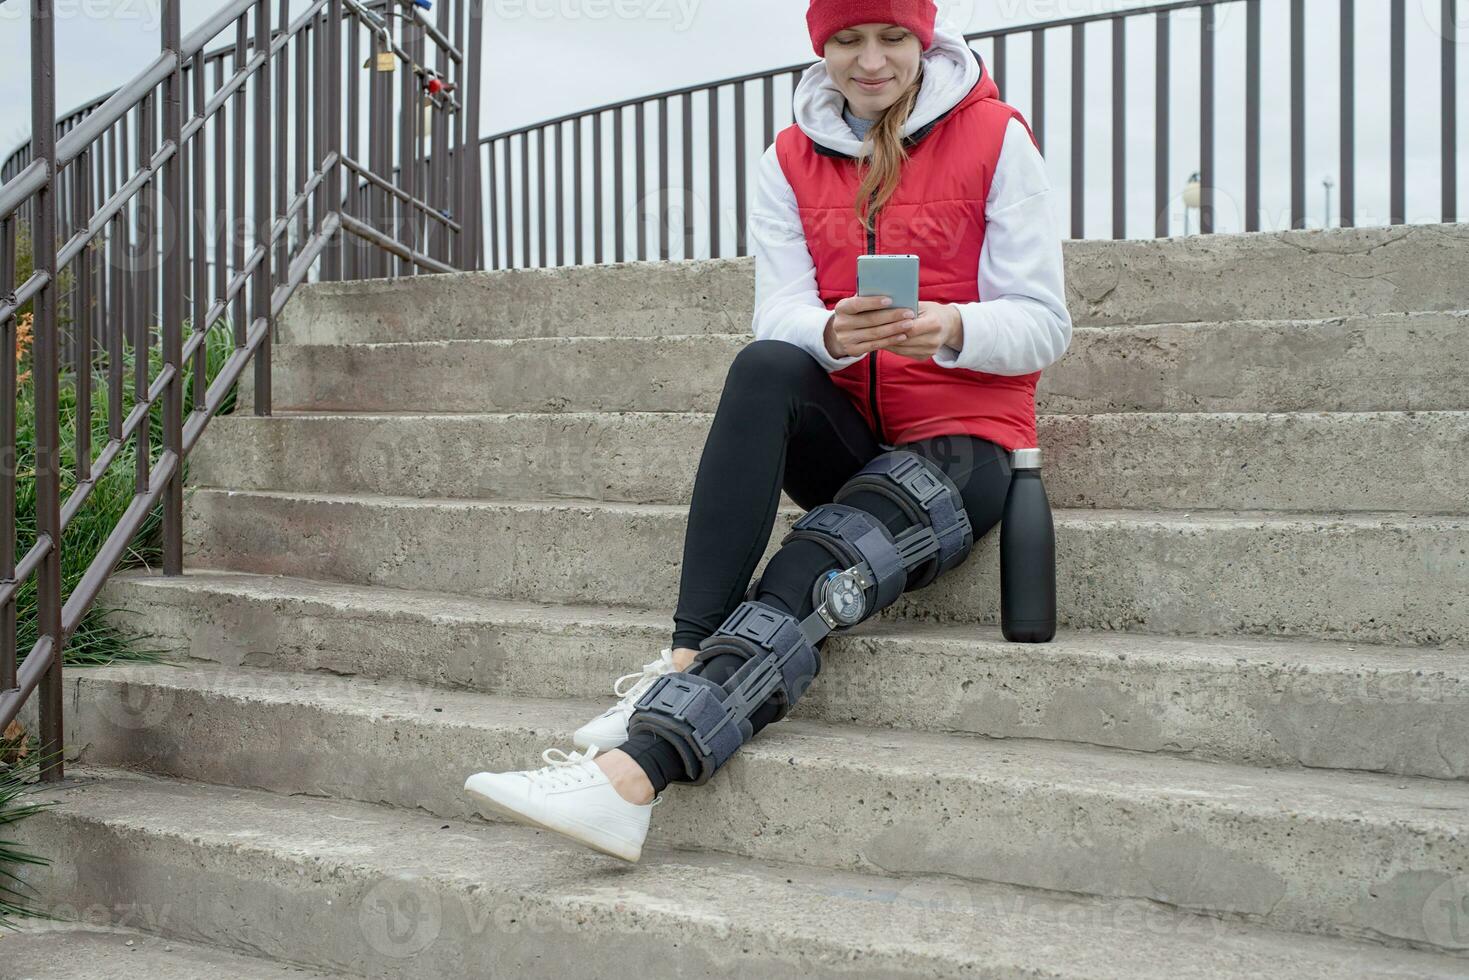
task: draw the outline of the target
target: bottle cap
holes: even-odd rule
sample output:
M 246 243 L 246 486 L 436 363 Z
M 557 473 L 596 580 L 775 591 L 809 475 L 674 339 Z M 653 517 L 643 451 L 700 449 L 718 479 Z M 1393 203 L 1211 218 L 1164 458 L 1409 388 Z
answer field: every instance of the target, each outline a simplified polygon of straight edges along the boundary
M 1011 454 L 1011 461 L 1012 469 L 1041 469 L 1041 450 L 1037 448 L 1014 449 Z

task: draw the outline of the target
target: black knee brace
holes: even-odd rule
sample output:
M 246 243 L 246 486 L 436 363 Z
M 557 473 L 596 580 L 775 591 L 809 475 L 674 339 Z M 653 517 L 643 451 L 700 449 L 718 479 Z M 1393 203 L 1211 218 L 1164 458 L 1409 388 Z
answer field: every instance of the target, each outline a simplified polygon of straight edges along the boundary
M 700 652 L 688 671 L 664 674 L 639 698 L 628 724 L 629 735 L 646 730 L 662 735 L 675 746 L 693 783 L 705 783 L 752 734 L 751 715 L 773 695 L 781 707 L 778 717 L 784 716 L 820 670 L 819 654 L 794 617 L 761 602 L 742 602 L 712 636 L 701 642 Z M 723 685 L 701 676 L 702 667 L 712 656 L 733 652 L 746 660 Z
M 743 603 L 703 642 L 690 670 L 662 675 L 638 700 L 629 721 L 628 732 L 653 731 L 670 741 L 677 749 L 694 784 L 706 782 L 752 734 L 750 715 L 773 696 L 778 707 L 777 720 L 786 715 L 821 669 L 816 643 L 831 632 L 850 629 L 895 601 L 906 588 L 925 585 L 966 558 L 973 545 L 972 528 L 956 485 L 936 465 L 914 452 L 895 450 L 877 456 L 841 487 L 834 502 L 820 505 L 804 515 L 781 541 L 814 540 L 829 551 L 843 568 L 821 575 L 813 585 L 813 612 L 803 620 L 753 599 L 759 580 L 752 582 Z M 894 500 L 916 523 L 896 536 L 870 513 L 839 502 L 859 488 L 874 490 Z M 703 663 L 726 652 L 741 656 L 745 663 L 721 685 L 700 676 Z
M 864 489 L 891 499 L 909 518 L 910 527 L 893 538 L 908 568 L 907 581 L 899 591 L 923 587 L 966 559 L 973 546 L 973 530 L 959 490 L 947 473 L 921 455 L 905 450 L 894 450 L 878 455 L 848 480 L 835 494 L 834 505 Z M 812 539 L 823 545 L 844 568 L 856 564 L 851 553 L 833 540 L 822 525 L 830 518 L 813 516 L 834 506 L 826 503 L 810 510 L 781 541 L 782 545 L 794 539 Z M 758 592 L 759 576 L 753 578 L 744 597 L 752 601 Z M 879 610 L 892 602 L 880 600 L 872 604 Z M 822 589 L 824 580 L 818 580 L 813 588 Z M 820 606 L 820 599 L 813 594 L 813 605 Z

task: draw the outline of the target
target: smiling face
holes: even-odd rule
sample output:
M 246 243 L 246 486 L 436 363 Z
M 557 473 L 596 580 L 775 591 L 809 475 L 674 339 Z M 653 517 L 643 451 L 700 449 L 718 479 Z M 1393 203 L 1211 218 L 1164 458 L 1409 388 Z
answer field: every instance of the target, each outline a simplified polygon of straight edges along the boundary
M 829 38 L 823 49 L 829 76 L 843 93 L 854 115 L 860 118 L 874 120 L 898 99 L 917 77 L 921 66 L 922 46 L 918 36 L 906 28 L 897 25 L 872 23 L 852 26 L 838 31 Z

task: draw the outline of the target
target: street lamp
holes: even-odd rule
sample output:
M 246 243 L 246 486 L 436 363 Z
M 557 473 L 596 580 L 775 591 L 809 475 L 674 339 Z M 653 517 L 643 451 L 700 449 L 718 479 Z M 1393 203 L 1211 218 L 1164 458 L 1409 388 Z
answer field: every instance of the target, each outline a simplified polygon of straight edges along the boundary
M 1201 173 L 1195 172 L 1189 178 L 1184 188 L 1182 197 L 1185 208 L 1184 222 L 1185 226 L 1184 231 L 1185 236 L 1189 234 L 1189 209 L 1200 209 L 1202 201 Z
M 1332 188 L 1335 186 L 1329 175 L 1323 179 L 1323 184 L 1325 192 L 1325 212 L 1323 224 L 1323 228 L 1331 228 L 1331 196 Z

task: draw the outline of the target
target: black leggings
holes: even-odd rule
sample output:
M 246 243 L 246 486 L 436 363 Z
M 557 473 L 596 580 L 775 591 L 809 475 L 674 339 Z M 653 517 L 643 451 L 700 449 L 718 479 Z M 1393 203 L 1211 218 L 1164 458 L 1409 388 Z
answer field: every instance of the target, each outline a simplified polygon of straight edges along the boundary
M 697 649 L 741 602 L 773 529 L 782 488 L 804 511 L 833 500 L 837 490 L 874 457 L 885 451 L 856 407 L 812 356 L 797 346 L 778 340 L 755 340 L 738 353 L 730 368 L 696 475 L 684 545 L 680 590 L 671 645 Z M 964 434 L 935 436 L 896 447 L 923 455 L 946 472 L 959 488 L 977 540 L 999 522 L 1010 481 L 1009 453 L 996 443 Z M 842 568 L 817 542 L 796 540 L 782 547 L 765 565 L 756 599 L 802 619 L 812 612 L 811 585 L 824 571 Z M 643 768 L 658 793 L 670 782 L 691 782 L 675 749 L 667 740 L 650 733 L 638 733 L 619 746 Z M 896 535 L 912 523 L 889 499 L 864 490 L 843 500 L 876 516 Z M 722 654 L 705 662 L 699 673 L 717 683 L 724 683 L 744 662 L 737 654 Z M 757 734 L 778 711 L 772 697 L 750 717 Z

